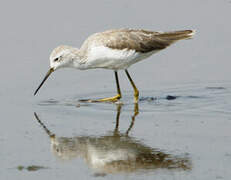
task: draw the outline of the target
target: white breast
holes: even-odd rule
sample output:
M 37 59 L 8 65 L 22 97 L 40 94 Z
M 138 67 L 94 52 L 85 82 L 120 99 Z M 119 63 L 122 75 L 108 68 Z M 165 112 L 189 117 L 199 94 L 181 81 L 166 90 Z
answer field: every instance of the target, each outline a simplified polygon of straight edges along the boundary
M 148 57 L 157 51 L 153 51 L 148 53 L 141 53 L 137 52 L 134 50 L 122 49 L 124 50 L 113 49 L 103 46 L 98 46 L 96 47 L 92 47 L 88 52 L 88 54 L 85 66 L 88 68 L 103 68 L 117 70 L 121 69 L 125 69 L 129 67 L 131 65 L 139 61 Z

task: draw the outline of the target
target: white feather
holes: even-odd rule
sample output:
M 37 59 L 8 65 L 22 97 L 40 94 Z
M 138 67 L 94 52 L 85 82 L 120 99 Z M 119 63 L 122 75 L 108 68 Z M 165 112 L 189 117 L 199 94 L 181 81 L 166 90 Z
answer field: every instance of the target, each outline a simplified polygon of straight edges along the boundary
M 153 51 L 148 53 L 144 53 L 136 52 L 135 50 L 123 49 L 124 50 L 113 49 L 103 46 L 96 46 L 98 47 L 93 47 L 89 50 L 87 58 L 85 62 L 87 62 L 85 64 L 81 65 L 81 69 L 98 68 L 103 68 L 117 70 L 122 69 L 126 69 L 131 65 L 137 62 L 150 56 L 157 51 Z

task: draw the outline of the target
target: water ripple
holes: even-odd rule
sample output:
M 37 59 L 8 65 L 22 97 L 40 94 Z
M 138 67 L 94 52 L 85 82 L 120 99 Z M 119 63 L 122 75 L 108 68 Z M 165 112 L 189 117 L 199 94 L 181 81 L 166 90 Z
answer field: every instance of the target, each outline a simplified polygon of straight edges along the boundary
M 180 87 L 155 91 L 145 91 L 141 92 L 142 96 L 141 96 L 139 101 L 140 111 L 147 112 L 186 112 L 209 113 L 215 113 L 226 114 L 230 115 L 231 113 L 230 107 L 231 101 L 230 88 L 221 86 L 212 86 L 200 87 L 196 86 L 192 87 L 185 86 L 184 88 Z M 99 110 L 104 110 L 115 111 L 114 103 L 87 103 L 79 102 L 79 97 L 66 97 L 60 100 L 56 99 L 50 99 L 39 102 L 38 105 L 43 106 L 68 106 L 76 108 L 86 107 L 90 107 Z M 123 94 L 123 98 L 117 103 L 123 104 L 126 111 L 133 111 L 133 92 L 127 92 Z M 111 91 L 106 93 L 93 93 L 88 96 L 87 94 L 83 96 L 92 98 L 112 96 L 113 94 Z

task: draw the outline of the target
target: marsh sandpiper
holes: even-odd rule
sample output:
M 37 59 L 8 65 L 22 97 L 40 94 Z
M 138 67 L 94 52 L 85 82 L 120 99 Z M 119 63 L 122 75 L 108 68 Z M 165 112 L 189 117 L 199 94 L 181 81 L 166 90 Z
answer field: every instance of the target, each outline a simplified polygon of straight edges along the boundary
M 74 68 L 82 70 L 92 69 L 99 68 L 109 69 L 114 71 L 117 88 L 117 95 L 113 97 L 91 100 L 92 99 L 83 100 L 90 102 L 114 102 L 118 101 L 121 97 L 121 93 L 118 76 L 118 70 L 124 70 L 134 90 L 134 102 L 137 103 L 139 98 L 139 92 L 129 73 L 127 69 L 133 64 L 147 58 L 153 54 L 165 48 L 179 40 L 185 39 L 189 39 L 193 36 L 194 32 L 193 30 L 186 30 L 166 32 L 159 32 L 143 30 L 127 29 L 118 29 L 114 30 L 109 30 L 104 32 L 96 33 L 87 38 L 83 44 L 80 49 L 74 47 L 63 45 L 59 46 L 53 50 L 50 56 L 50 68 L 45 77 L 33 95 L 36 95 L 38 91 L 43 84 L 47 79 L 51 73 L 58 69 L 63 68 Z

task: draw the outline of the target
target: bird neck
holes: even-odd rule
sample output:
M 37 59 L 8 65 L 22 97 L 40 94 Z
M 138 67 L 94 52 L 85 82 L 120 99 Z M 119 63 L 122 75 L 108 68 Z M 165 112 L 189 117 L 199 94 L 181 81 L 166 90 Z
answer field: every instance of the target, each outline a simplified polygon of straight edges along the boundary
M 77 49 L 79 50 L 74 50 L 76 51 L 72 52 L 72 59 L 73 67 L 77 69 L 83 70 L 86 69 L 86 58 L 87 60 L 86 56 L 85 56 L 83 51 L 80 50 L 82 49 Z

